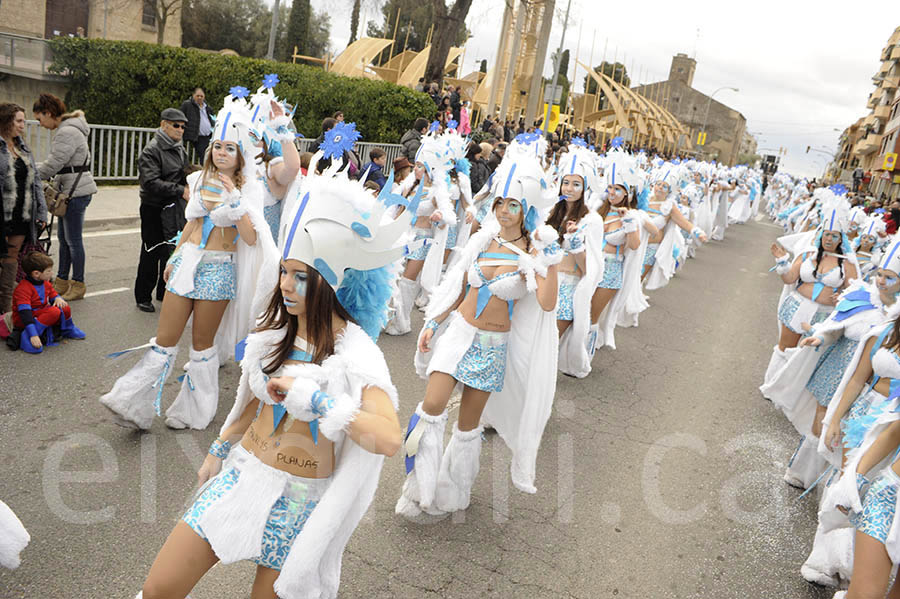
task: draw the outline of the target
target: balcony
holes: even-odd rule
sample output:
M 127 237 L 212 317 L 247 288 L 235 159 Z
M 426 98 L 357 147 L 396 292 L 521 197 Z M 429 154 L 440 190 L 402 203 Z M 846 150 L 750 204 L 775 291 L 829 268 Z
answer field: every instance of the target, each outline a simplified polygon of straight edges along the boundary
M 882 135 L 871 133 L 858 141 L 854 149 L 854 154 L 863 155 L 870 154 L 880 149 L 880 147 L 882 140 Z
M 874 108 L 873 112 L 873 116 L 879 119 L 886 120 L 890 117 L 891 106 L 887 105 L 879 105 Z
M 896 75 L 891 77 L 886 77 L 881 83 L 881 87 L 886 90 L 893 90 L 900 86 L 900 75 Z
M 896 46 L 895 46 L 890 54 L 889 60 L 900 60 L 900 45 Z
M 0 72 L 44 80 L 52 80 L 63 79 L 59 75 L 50 73 L 49 68 L 52 62 L 52 54 L 47 40 L 7 33 L 0 33 Z

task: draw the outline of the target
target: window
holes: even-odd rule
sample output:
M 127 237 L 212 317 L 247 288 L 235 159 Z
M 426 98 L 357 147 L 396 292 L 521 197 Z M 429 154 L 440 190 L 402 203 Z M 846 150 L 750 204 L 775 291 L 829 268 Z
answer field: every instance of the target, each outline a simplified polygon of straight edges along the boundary
M 143 0 L 142 19 L 142 25 L 152 27 L 156 27 L 156 0 Z
M 684 72 L 684 68 L 682 67 L 678 67 L 677 71 L 679 72 L 677 73 L 682 73 Z

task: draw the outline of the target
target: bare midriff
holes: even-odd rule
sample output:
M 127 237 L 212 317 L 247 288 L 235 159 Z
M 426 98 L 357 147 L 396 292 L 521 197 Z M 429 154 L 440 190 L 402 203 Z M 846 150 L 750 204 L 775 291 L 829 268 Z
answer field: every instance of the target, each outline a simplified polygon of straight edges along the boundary
M 317 445 L 313 441 L 308 422 L 298 421 L 286 415 L 273 432 L 273 410 L 271 405 L 264 403 L 259 415 L 250 425 L 241 440 L 242 447 L 254 454 L 264 464 L 296 476 L 308 478 L 327 478 L 333 473 L 335 465 L 334 450 L 334 443 L 326 438 L 319 432 Z M 290 426 L 286 429 L 288 422 Z
M 477 303 L 478 288 L 472 286 L 457 310 L 468 323 L 479 329 L 488 331 L 505 332 L 510 330 L 511 324 L 508 305 L 507 301 L 492 295 L 479 317 L 475 318 Z M 517 261 L 510 260 L 510 266 L 481 266 L 482 271 L 486 278 L 490 280 L 505 273 L 515 272 L 518 268 Z M 501 246 L 494 240 L 484 252 L 514 254 Z
M 237 229 L 233 227 L 214 227 L 210 233 L 206 244 L 205 249 L 213 251 L 227 251 L 234 252 L 236 249 L 236 239 L 238 235 Z M 199 221 L 196 227 L 194 227 L 187 241 L 198 246 L 202 243 L 202 226 Z

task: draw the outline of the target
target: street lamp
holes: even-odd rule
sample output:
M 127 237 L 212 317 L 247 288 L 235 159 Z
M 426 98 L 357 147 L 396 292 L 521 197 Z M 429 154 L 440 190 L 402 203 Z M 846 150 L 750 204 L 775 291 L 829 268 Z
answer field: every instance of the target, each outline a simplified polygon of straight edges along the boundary
M 738 88 L 727 86 L 723 86 L 716 90 L 709 96 L 704 118 L 702 131 L 705 133 L 706 131 L 708 121 L 708 117 L 712 99 L 714 95 L 720 91 L 728 89 L 736 92 L 740 92 Z

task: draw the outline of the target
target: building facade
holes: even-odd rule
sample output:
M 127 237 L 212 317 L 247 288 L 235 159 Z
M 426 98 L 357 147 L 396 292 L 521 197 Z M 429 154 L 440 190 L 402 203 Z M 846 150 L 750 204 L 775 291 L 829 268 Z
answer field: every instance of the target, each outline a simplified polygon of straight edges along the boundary
M 633 89 L 644 96 L 661 98 L 660 103 L 689 130 L 696 156 L 705 159 L 714 159 L 733 166 L 742 152 L 741 148 L 746 128 L 746 119 L 741 113 L 697 90 L 692 87 L 697 64 L 695 60 L 682 52 L 672 58 L 668 80 L 638 86 Z M 705 141 L 698 134 L 705 131 Z
M 166 21 L 163 42 L 168 45 L 181 46 L 181 0 L 3 0 L 0 4 L 0 32 L 47 39 L 62 35 L 117 40 L 132 40 L 156 43 L 159 25 L 156 8 L 171 7 Z

